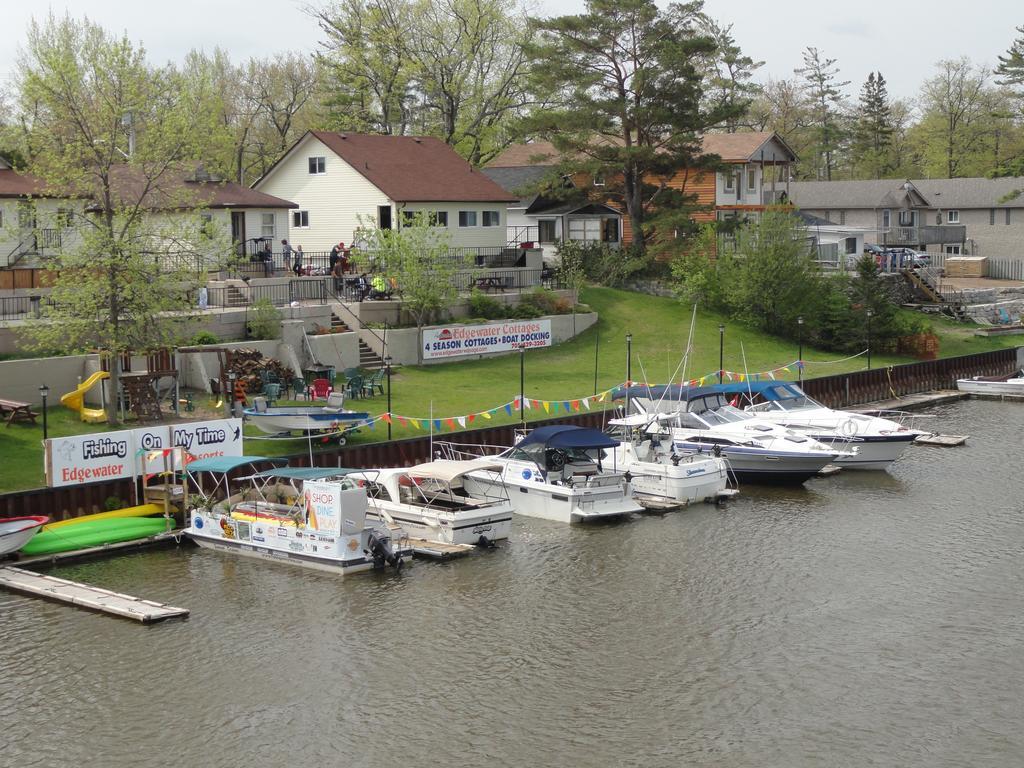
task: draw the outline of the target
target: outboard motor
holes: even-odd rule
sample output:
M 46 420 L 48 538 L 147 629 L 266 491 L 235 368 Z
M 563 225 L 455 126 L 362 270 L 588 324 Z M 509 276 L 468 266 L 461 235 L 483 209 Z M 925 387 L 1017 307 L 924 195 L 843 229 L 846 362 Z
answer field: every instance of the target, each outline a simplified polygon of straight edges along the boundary
M 368 538 L 370 551 L 373 556 L 376 567 L 381 567 L 386 563 L 400 570 L 402 566 L 401 558 L 394 551 L 391 544 L 390 538 L 376 531 L 370 531 Z

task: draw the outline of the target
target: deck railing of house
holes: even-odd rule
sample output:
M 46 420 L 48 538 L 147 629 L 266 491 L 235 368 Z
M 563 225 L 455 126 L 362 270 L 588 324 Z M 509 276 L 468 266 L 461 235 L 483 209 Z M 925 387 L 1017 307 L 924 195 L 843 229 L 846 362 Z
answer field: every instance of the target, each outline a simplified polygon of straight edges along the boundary
M 962 225 L 925 225 L 914 227 L 904 227 L 900 226 L 892 227 L 882 233 L 883 245 L 899 245 L 908 246 L 953 243 L 963 243 L 966 239 L 966 227 Z

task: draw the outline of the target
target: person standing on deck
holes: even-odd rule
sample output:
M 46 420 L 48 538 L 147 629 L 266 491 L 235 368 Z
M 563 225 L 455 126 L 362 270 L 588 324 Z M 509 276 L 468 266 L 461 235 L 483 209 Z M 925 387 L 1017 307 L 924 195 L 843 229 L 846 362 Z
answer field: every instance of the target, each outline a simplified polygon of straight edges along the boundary
M 294 254 L 294 261 L 293 272 L 298 277 L 303 275 L 303 251 L 301 245 L 297 245 Z
M 286 271 L 289 267 L 289 263 L 292 257 L 293 251 L 287 239 L 282 239 L 281 243 L 282 245 L 282 249 L 284 268 Z

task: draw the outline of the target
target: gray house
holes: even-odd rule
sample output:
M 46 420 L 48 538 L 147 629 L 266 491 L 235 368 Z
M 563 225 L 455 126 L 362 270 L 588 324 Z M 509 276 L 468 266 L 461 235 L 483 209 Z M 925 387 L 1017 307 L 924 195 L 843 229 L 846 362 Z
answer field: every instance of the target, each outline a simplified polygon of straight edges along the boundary
M 1008 200 L 1016 190 L 1024 190 L 1024 177 L 989 179 L 985 178 L 795 182 L 791 184 L 791 199 L 801 210 L 839 225 L 861 227 L 868 232 L 869 241 L 888 246 L 902 246 L 929 251 L 940 262 L 950 255 L 984 256 L 989 259 L 991 276 L 1000 276 L 1000 264 L 1024 261 L 1024 194 Z

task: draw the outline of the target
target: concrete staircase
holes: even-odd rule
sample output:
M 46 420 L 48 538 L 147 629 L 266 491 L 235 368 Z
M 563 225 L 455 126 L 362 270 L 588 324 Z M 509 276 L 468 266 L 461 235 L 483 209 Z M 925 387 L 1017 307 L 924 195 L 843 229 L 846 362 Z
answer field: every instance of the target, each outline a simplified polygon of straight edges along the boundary
M 364 342 L 360 338 L 359 345 L 360 358 L 359 367 L 363 369 L 374 370 L 383 367 L 383 359 Z
M 247 298 L 236 285 L 229 284 L 225 286 L 224 303 L 224 307 L 235 308 L 246 307 L 249 303 Z

